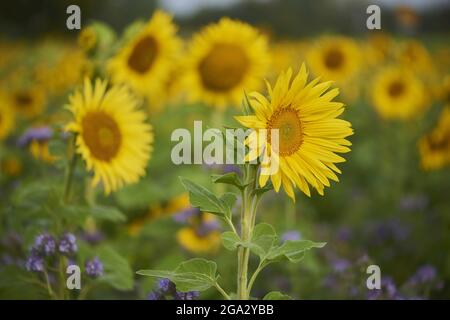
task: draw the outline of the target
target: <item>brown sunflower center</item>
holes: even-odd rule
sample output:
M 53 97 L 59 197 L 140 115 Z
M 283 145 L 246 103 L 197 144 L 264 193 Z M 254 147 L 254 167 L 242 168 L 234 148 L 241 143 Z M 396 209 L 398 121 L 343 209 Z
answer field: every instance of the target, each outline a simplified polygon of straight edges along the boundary
M 400 81 L 395 81 L 391 83 L 388 88 L 388 92 L 391 97 L 396 98 L 400 96 L 404 93 L 405 89 L 405 84 Z
M 122 141 L 122 136 L 118 125 L 115 119 L 114 119 L 109 115 L 102 111 L 93 111 L 85 115 L 82 121 L 82 136 L 85 143 L 94 157 L 103 161 L 109 161 L 116 156 L 120 148 Z
M 238 85 L 244 77 L 249 67 L 249 60 L 247 54 L 239 46 L 231 44 L 216 44 L 199 64 L 199 71 L 202 83 L 208 89 L 214 91 L 226 91 L 231 89 Z
M 444 134 L 438 137 L 428 136 L 427 141 L 429 146 L 432 151 L 449 150 L 450 148 L 450 130 L 447 130 Z
M 156 40 L 151 36 L 146 36 L 139 40 L 134 47 L 128 59 L 128 64 L 131 69 L 138 73 L 143 74 L 147 72 L 152 66 L 157 56 L 158 52 L 158 46 Z
M 282 156 L 288 156 L 298 151 L 303 141 L 303 135 L 302 124 L 297 111 L 290 107 L 280 109 L 273 114 L 269 120 L 267 124 L 268 132 L 268 141 L 271 142 L 271 129 L 278 129 L 279 139 L 279 154 Z
M 16 104 L 19 108 L 26 108 L 32 104 L 32 97 L 26 92 L 18 92 L 20 93 L 16 93 L 14 97 Z
M 326 67 L 333 70 L 338 69 L 341 67 L 344 61 L 344 56 L 340 50 L 336 49 L 331 49 L 326 53 L 325 58 L 325 63 Z

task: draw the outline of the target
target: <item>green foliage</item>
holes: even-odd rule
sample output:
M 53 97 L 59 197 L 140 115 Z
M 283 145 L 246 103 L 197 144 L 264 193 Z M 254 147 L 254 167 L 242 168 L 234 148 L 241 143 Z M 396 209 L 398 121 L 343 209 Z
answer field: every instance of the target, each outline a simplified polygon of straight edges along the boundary
M 247 184 L 243 184 L 240 178 L 237 174 L 236 172 L 231 172 L 221 175 L 212 175 L 211 177 L 213 182 L 215 183 L 219 183 L 232 185 L 240 189 L 241 190 L 243 190 Z
M 232 194 L 228 193 L 225 197 L 219 198 L 207 189 L 185 178 L 180 177 L 181 182 L 186 189 L 189 193 L 190 202 L 193 207 L 198 207 L 202 211 L 209 212 L 217 215 L 223 218 L 227 218 L 231 217 L 231 210 L 236 199 L 234 196 L 234 201 Z
M 133 287 L 133 272 L 127 260 L 118 253 L 112 248 L 108 247 L 104 247 L 99 250 L 98 255 L 104 266 L 104 275 L 99 279 L 106 283 L 119 290 L 131 290 Z
M 256 225 L 253 231 L 251 241 L 248 245 L 251 251 L 258 255 L 262 264 L 266 264 L 286 259 L 291 262 L 299 262 L 303 259 L 306 252 L 314 248 L 320 248 L 324 247 L 326 243 L 320 242 L 315 242 L 308 240 L 287 240 L 280 244 L 277 244 L 278 238 L 274 229 L 270 224 L 265 223 L 261 223 Z
M 155 270 L 143 270 L 137 271 L 137 274 L 153 277 L 162 278 L 167 278 L 176 284 L 178 290 L 183 292 L 192 291 L 203 291 L 217 285 L 217 281 L 219 277 L 216 273 L 217 271 L 217 266 L 215 262 L 206 260 L 201 258 L 195 258 L 181 263 L 173 271 Z
M 263 300 L 291 300 L 293 299 L 289 296 L 278 291 L 274 291 L 270 292 L 263 297 Z

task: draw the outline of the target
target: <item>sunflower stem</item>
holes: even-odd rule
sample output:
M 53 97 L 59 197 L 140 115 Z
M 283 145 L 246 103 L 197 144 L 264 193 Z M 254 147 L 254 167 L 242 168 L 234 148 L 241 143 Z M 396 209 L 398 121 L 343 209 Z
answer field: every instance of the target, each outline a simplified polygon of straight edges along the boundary
M 243 190 L 242 195 L 241 226 L 241 238 L 244 243 L 249 242 L 251 237 L 251 233 L 253 229 L 254 221 L 254 216 L 256 212 L 257 201 L 252 193 L 255 184 L 251 183 Z M 238 294 L 238 300 L 245 300 L 249 299 L 249 293 L 247 284 L 248 280 L 248 267 L 250 252 L 249 246 L 240 246 L 238 249 L 238 274 L 237 278 Z M 255 181 L 257 170 L 256 166 L 250 165 L 245 165 L 244 178 L 246 182 Z

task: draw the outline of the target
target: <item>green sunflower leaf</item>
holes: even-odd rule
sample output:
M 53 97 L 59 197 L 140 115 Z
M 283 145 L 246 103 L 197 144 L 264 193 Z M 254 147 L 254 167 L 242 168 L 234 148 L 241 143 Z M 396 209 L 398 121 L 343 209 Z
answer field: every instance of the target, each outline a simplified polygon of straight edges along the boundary
M 230 213 L 230 209 L 229 204 L 232 198 L 229 196 L 226 197 L 225 201 L 219 198 L 210 191 L 203 187 L 185 178 L 180 177 L 180 181 L 189 193 L 189 197 L 191 205 L 198 208 L 202 211 L 209 212 L 217 215 L 223 218 L 227 217 Z
M 220 183 L 232 185 L 242 190 L 245 186 L 242 182 L 240 178 L 237 174 L 236 172 L 231 172 L 221 175 L 212 175 L 211 177 L 213 182 L 216 183 Z
M 256 225 L 252 232 L 251 241 L 249 245 L 252 252 L 256 254 L 262 259 L 267 256 L 275 244 L 277 240 L 277 236 L 275 231 L 273 227 L 269 224 L 265 223 L 261 223 Z
M 263 297 L 263 300 L 292 300 L 292 298 L 288 295 L 282 293 L 278 291 L 273 291 L 271 292 L 270 292 Z
M 232 251 L 236 250 L 239 245 L 241 244 L 241 240 L 237 234 L 233 232 L 229 231 L 222 233 L 221 237 L 223 246 L 228 250 Z
M 272 261 L 281 260 L 285 258 L 294 263 L 299 262 L 303 259 L 306 252 L 311 249 L 316 248 L 322 248 L 327 244 L 324 242 L 315 242 L 308 240 L 299 240 L 293 241 L 289 240 L 284 242 L 284 243 L 277 247 L 273 247 L 267 255 L 266 258 L 267 260 Z
M 196 258 L 183 262 L 173 271 L 155 270 L 141 270 L 137 271 L 137 274 L 147 276 L 161 278 L 167 278 L 174 282 L 178 290 L 183 292 L 192 291 L 204 291 L 215 285 L 219 276 L 216 274 L 217 270 L 217 266 L 215 262 L 200 258 Z

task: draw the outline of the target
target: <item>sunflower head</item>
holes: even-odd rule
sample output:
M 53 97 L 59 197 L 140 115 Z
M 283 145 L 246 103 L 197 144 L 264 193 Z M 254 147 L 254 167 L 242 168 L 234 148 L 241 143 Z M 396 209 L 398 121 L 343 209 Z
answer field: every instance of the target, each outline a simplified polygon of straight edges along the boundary
M 231 104 L 238 104 L 244 89 L 255 90 L 260 84 L 260 79 L 264 77 L 268 66 L 269 58 L 266 38 L 250 25 L 224 17 L 217 23 L 208 26 L 195 35 L 190 45 L 188 56 L 185 61 L 186 69 L 182 82 L 188 91 L 190 99 L 194 101 L 202 101 L 213 106 L 222 107 Z
M 209 213 L 201 213 L 193 217 L 190 222 L 190 226 L 184 227 L 177 232 L 177 239 L 180 245 L 185 249 L 193 253 L 202 254 L 215 253 L 220 247 L 220 242 L 221 244 L 219 225 L 215 216 Z
M 46 96 L 43 87 L 37 86 L 32 86 L 28 87 L 19 87 L 12 90 L 9 96 L 10 101 L 10 105 L 15 112 L 16 113 L 26 118 L 31 118 L 41 114 L 45 108 L 46 104 Z
M 88 26 L 88 27 L 82 29 L 78 37 L 77 42 L 80 47 L 84 50 L 86 51 L 90 51 L 95 48 L 98 42 L 98 39 L 96 30 L 92 26 Z
M 376 110 L 383 118 L 390 119 L 409 119 L 422 113 L 427 106 L 425 87 L 418 77 L 412 73 L 400 67 L 389 67 L 382 70 L 375 77 L 372 89 L 372 100 Z
M 86 78 L 83 91 L 77 91 L 70 97 L 68 108 L 73 115 L 74 119 L 66 128 L 76 134 L 76 150 L 85 161 L 88 169 L 94 172 L 93 184 L 102 183 L 107 194 L 120 188 L 125 184 L 135 183 L 144 175 L 152 147 L 153 136 L 151 126 L 145 122 L 146 116 L 143 111 L 138 110 L 138 102 L 124 86 L 117 85 L 107 90 L 107 83 L 97 79 L 94 86 Z
M 439 121 L 436 127 L 419 141 L 419 150 L 421 157 L 422 168 L 426 170 L 436 170 L 450 164 L 450 107 L 446 106 L 439 117 Z
M 340 93 L 337 88 L 329 90 L 332 83 L 328 82 L 321 83 L 316 79 L 308 83 L 306 69 L 303 64 L 298 74 L 292 79 L 292 70 L 281 73 L 273 88 L 268 84 L 269 98 L 255 92 L 250 95 L 254 115 L 235 117 L 239 122 L 246 127 L 254 129 L 245 142 L 251 146 L 259 146 L 251 149 L 246 159 L 252 161 L 259 157 L 263 169 L 276 163 L 278 170 L 272 171 L 260 170 L 259 185 L 264 186 L 270 178 L 277 193 L 282 185 L 288 196 L 295 200 L 294 187 L 301 189 L 305 194 L 310 195 L 310 185 L 323 195 L 324 186 L 330 186 L 329 179 L 339 181 L 335 173 L 341 171 L 334 164 L 346 160 L 335 153 L 348 153 L 351 143 L 345 138 L 353 133 L 350 123 L 337 118 L 344 110 L 344 104 L 332 100 Z M 278 141 L 271 139 L 272 132 L 278 132 Z
M 307 61 L 313 73 L 317 76 L 319 75 L 327 80 L 339 81 L 339 82 L 351 80 L 357 73 L 361 65 L 361 59 L 360 50 L 356 42 L 350 38 L 340 37 L 326 37 L 321 39 L 313 46 L 312 46 L 307 55 Z
M 168 82 L 174 67 L 176 66 L 175 62 L 178 58 L 182 44 L 180 39 L 176 35 L 177 28 L 172 21 L 172 17 L 161 11 L 156 11 L 148 22 L 126 44 L 108 63 L 108 69 L 112 78 L 115 83 L 127 83 L 136 92 L 148 98 L 152 102 L 160 97 L 160 93 L 164 88 L 164 84 Z
M 14 128 L 15 124 L 15 114 L 13 109 L 9 107 L 9 103 L 8 103 L 6 98 L 2 98 L 3 96 L 0 92 L 0 141 L 7 137 L 11 132 Z

